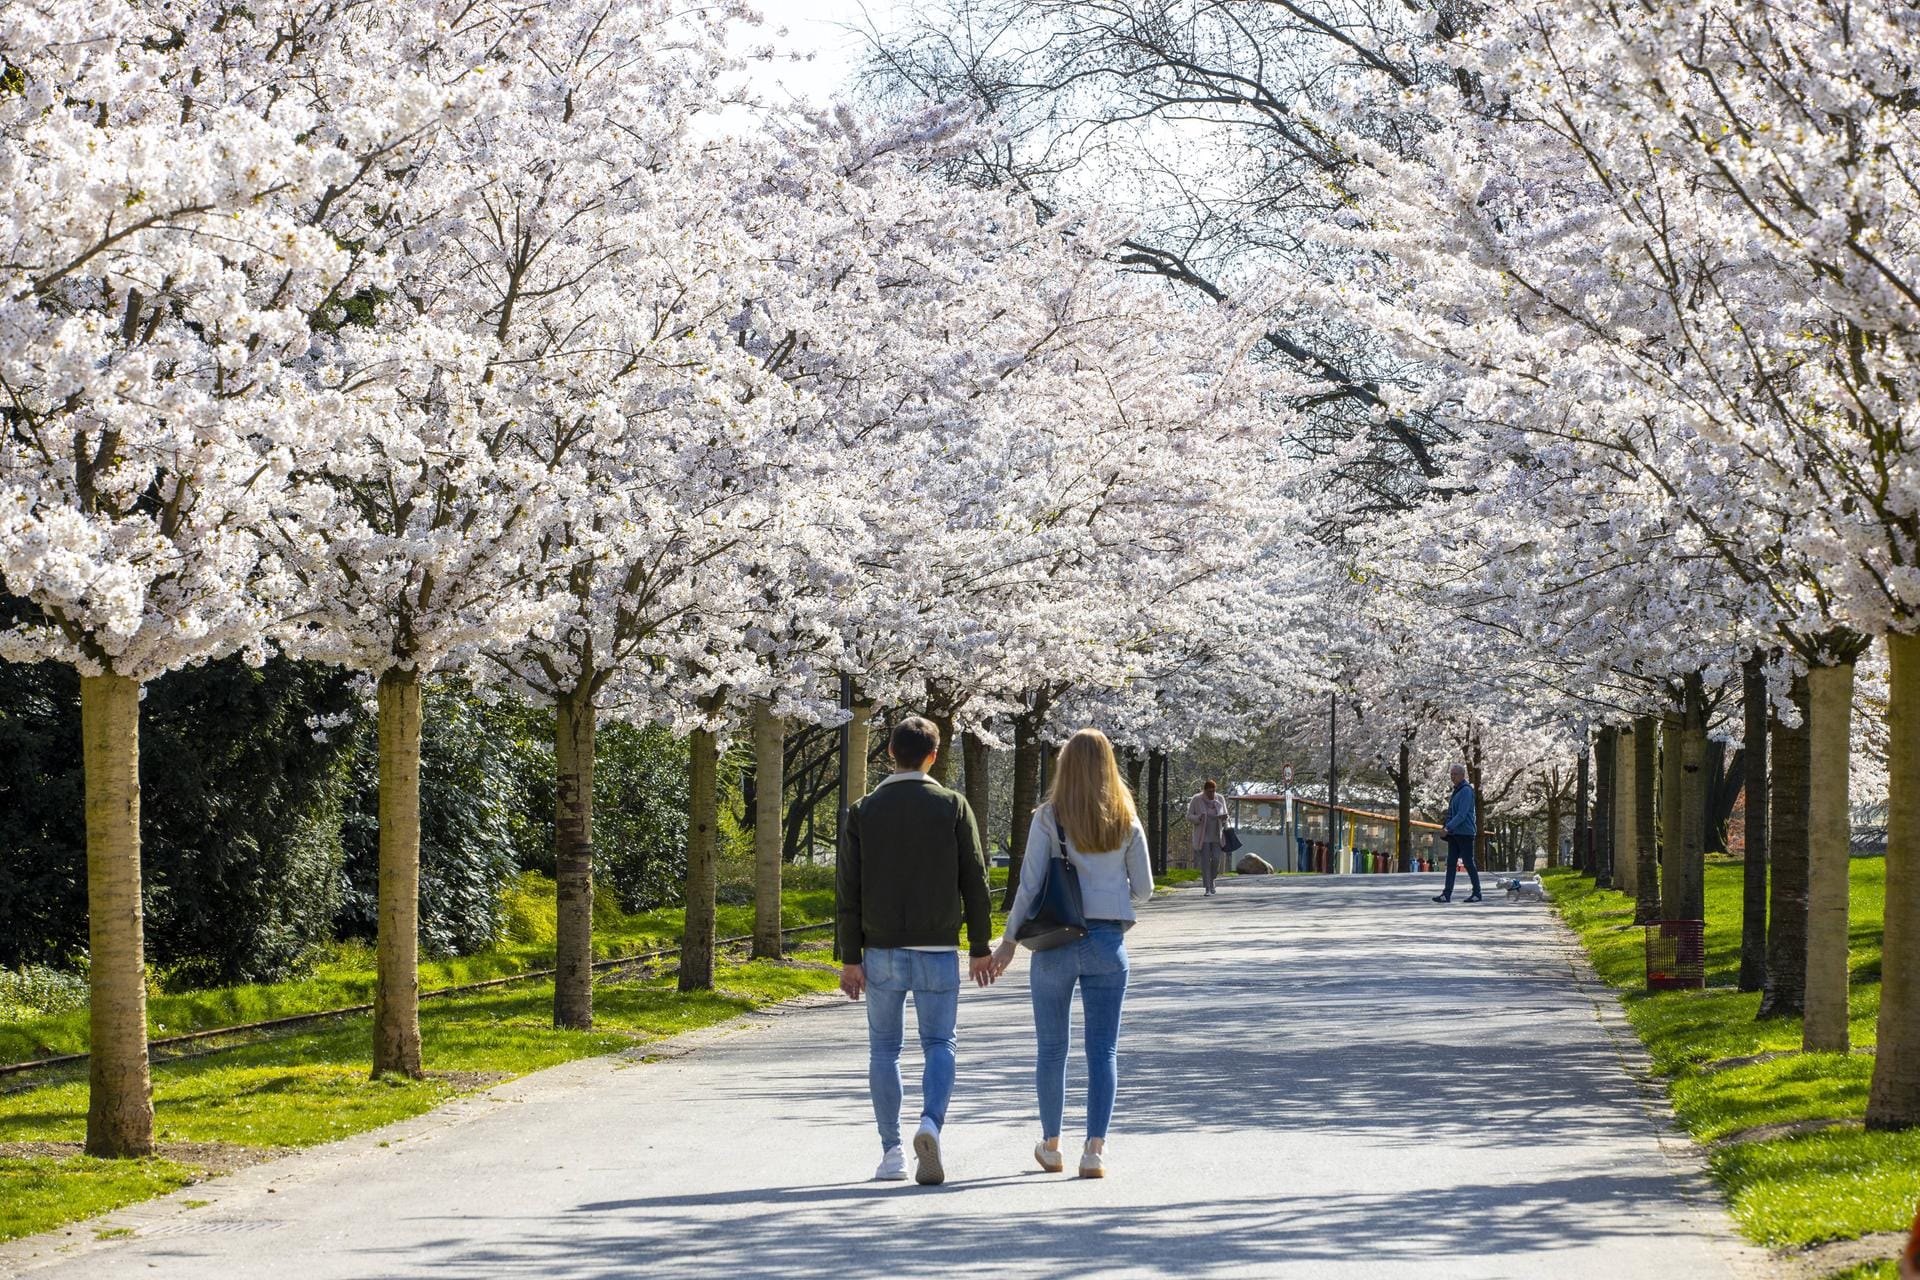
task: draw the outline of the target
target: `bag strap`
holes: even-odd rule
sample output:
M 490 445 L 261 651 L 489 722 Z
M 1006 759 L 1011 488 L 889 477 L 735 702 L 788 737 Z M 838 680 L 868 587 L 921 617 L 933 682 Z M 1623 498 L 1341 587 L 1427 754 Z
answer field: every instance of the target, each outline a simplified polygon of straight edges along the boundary
M 1050 809 L 1050 815 L 1053 819 L 1056 831 L 1058 852 L 1056 856 L 1066 861 L 1067 849 L 1067 841 L 1063 826 L 1056 811 Z

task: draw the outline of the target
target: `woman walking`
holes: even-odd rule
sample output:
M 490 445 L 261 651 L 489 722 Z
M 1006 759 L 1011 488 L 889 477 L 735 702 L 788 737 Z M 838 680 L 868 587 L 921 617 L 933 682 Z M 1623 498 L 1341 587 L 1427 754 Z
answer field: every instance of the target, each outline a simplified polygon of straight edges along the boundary
M 1204 782 L 1203 790 L 1190 799 L 1187 815 L 1191 828 L 1192 848 L 1201 869 L 1205 896 L 1214 896 L 1216 892 L 1215 881 L 1225 859 L 1224 838 L 1228 815 L 1228 806 L 1225 798 L 1219 795 L 1217 781 L 1209 779 Z
M 1030 986 L 1037 1040 L 1036 1084 L 1043 1139 L 1035 1148 L 1036 1159 L 1049 1173 L 1064 1170 L 1061 1140 L 1072 996 L 1076 984 L 1080 987 L 1088 1074 L 1086 1144 L 1078 1165 L 1080 1177 L 1104 1177 L 1106 1139 L 1117 1090 L 1117 1044 L 1130 967 L 1123 936 L 1135 919 L 1134 905 L 1151 899 L 1153 887 L 1145 834 L 1107 738 L 1095 729 L 1081 729 L 1060 749 L 1048 800 L 1033 813 L 1018 891 L 994 960 L 996 974 L 1011 965 L 1020 928 L 1030 917 L 1047 881 L 1051 859 L 1065 856 L 1077 874 L 1088 928 L 1087 937 L 1033 954 Z

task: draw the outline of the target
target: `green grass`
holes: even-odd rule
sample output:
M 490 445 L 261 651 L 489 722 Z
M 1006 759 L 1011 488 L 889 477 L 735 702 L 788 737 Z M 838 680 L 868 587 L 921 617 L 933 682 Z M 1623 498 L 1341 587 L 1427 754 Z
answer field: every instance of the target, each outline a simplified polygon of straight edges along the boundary
M 421 1019 L 426 1080 L 370 1079 L 370 1017 L 362 1014 L 316 1023 L 268 1040 L 154 1065 L 155 1137 L 158 1144 L 219 1143 L 273 1150 L 327 1142 L 425 1112 L 456 1094 L 569 1060 L 607 1053 L 718 1022 L 805 992 L 832 990 L 838 978 L 821 950 L 802 963 L 719 964 L 715 992 L 680 995 L 671 978 L 602 981 L 596 988 L 594 1031 L 573 1033 L 552 1028 L 552 981 L 544 979 L 422 1002 Z M 199 1165 L 163 1160 L 120 1162 L 36 1155 L 0 1159 L 0 1240 L 41 1231 L 158 1194 L 205 1175 Z M 153 995 L 148 1010 L 154 1037 L 366 1002 L 372 997 L 373 959 L 368 948 L 348 945 L 333 948 L 299 981 Z M 551 883 L 529 876 L 507 896 L 505 941 L 485 954 L 422 963 L 423 990 L 540 969 L 552 965 L 553 909 Z M 0 1097 L 0 1142 L 80 1142 L 84 1137 L 88 1088 L 82 1070 Z M 596 910 L 595 952 L 603 958 L 676 945 L 682 922 L 678 909 L 626 916 L 603 903 Z M 87 1044 L 86 1013 L 79 1009 L 0 1025 L 0 1061 L 83 1050 Z M 834 905 L 832 891 L 801 886 L 783 896 L 783 921 L 790 927 L 829 919 Z M 717 914 L 720 937 L 750 933 L 752 907 L 722 906 Z
M 67 1158 L 0 1159 L 0 1239 L 10 1239 L 111 1210 L 173 1190 L 192 1180 L 193 1170 L 166 1160 L 110 1161 L 78 1157 Z
M 158 1037 L 370 1002 L 375 968 L 371 948 L 353 943 L 333 947 L 299 980 L 152 995 L 148 1010 L 150 1036 Z M 508 899 L 508 916 L 512 938 L 480 955 L 423 960 L 420 967 L 421 988 L 429 990 L 550 967 L 553 963 L 551 882 L 529 875 Z M 603 901 L 595 907 L 595 953 L 601 959 L 677 945 L 683 916 L 678 907 L 627 916 Z M 82 1009 L 0 1024 L 0 1063 L 86 1051 L 88 1040 L 87 1011 Z M 783 894 L 783 923 L 793 928 L 831 918 L 834 900 L 832 890 L 804 889 Z M 721 906 L 716 917 L 718 936 L 735 936 L 751 932 L 751 906 Z
M 157 1142 L 219 1142 L 259 1148 L 301 1147 L 329 1141 L 425 1112 L 454 1095 L 488 1084 L 487 1079 L 440 1073 L 487 1073 L 504 1078 L 724 1021 L 756 1007 L 835 987 L 837 971 L 818 963 L 721 964 L 714 992 L 680 995 L 669 978 L 604 984 L 596 990 L 594 1031 L 559 1031 L 552 1028 L 552 984 L 547 979 L 422 1005 L 423 1052 L 429 1078 L 369 1080 L 370 1021 L 363 1014 L 275 1040 L 154 1066 L 155 1132 Z M 0 1159 L 0 1189 L 5 1191 L 0 1240 L 50 1228 L 182 1185 L 200 1171 L 163 1161 L 123 1162 Z M 85 1133 L 86 1083 L 74 1080 L 0 1096 L 0 1141 L 80 1141 Z M 31 1179 L 34 1194 L 14 1196 L 14 1178 Z
M 1624 1008 L 1668 1086 L 1678 1121 L 1699 1140 L 1709 1143 L 1758 1126 L 1827 1119 L 1857 1121 L 1864 1115 L 1872 1059 L 1855 1055 L 1801 1055 L 1798 1019 L 1757 1021 L 1759 994 L 1737 991 L 1742 866 L 1735 862 L 1714 862 L 1706 869 L 1707 990 L 1648 993 L 1644 990 L 1642 931 L 1632 925 L 1633 902 L 1566 869 L 1544 872 L 1557 909 L 1579 935 L 1602 979 L 1620 989 Z M 1849 1125 L 1826 1131 L 1720 1146 L 1708 1156 L 1711 1170 L 1727 1194 L 1735 1218 L 1748 1237 L 1767 1246 L 1794 1247 L 1908 1227 L 1920 1196 L 1920 1131 L 1874 1134 Z M 1855 1047 L 1875 1044 L 1885 887 L 1884 861 L 1858 858 L 1851 863 L 1850 1030 Z M 1716 1071 L 1702 1070 L 1715 1061 L 1776 1052 L 1790 1056 Z

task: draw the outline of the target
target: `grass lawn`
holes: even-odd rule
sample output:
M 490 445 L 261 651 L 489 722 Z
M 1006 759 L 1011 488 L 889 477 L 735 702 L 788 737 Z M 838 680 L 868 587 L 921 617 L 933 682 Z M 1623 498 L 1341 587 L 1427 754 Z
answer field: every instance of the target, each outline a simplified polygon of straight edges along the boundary
M 1799 1020 L 1756 1021 L 1759 995 L 1737 991 L 1742 865 L 1716 861 L 1706 869 L 1707 990 L 1648 994 L 1644 989 L 1642 932 L 1632 925 L 1633 903 L 1617 892 L 1597 890 L 1589 880 L 1568 869 L 1544 872 L 1556 907 L 1579 935 L 1602 979 L 1619 989 L 1626 1012 L 1666 1081 L 1679 1121 L 1698 1141 L 1713 1144 L 1708 1161 L 1743 1231 L 1758 1244 L 1790 1248 L 1908 1227 L 1920 1196 L 1920 1131 L 1869 1134 L 1861 1128 L 1873 1059 L 1862 1055 L 1801 1055 Z M 1856 1048 L 1873 1046 L 1878 1009 L 1885 868 L 1880 859 L 1854 859 L 1851 865 L 1851 1038 Z M 1840 1127 L 1759 1141 L 1726 1142 L 1730 1136 L 1762 1126 L 1839 1119 Z M 1776 1052 L 1787 1056 L 1720 1070 L 1703 1069 L 1717 1061 Z M 1849 1276 L 1893 1275 L 1890 1267 L 1848 1271 Z
M 372 948 L 357 943 L 334 946 L 298 981 L 150 995 L 148 1011 L 150 1034 L 156 1037 L 370 1002 L 375 978 Z M 507 937 L 498 945 L 478 955 L 423 960 L 419 968 L 422 991 L 550 967 L 554 963 L 552 883 L 530 875 L 509 895 Z M 678 907 L 628 916 L 602 901 L 595 913 L 595 952 L 600 959 L 677 945 L 683 917 Z M 85 1051 L 89 1032 L 85 1009 L 0 1025 L 0 1063 Z M 830 889 L 789 890 L 783 897 L 783 921 L 788 928 L 829 920 L 835 899 Z M 751 906 L 720 906 L 717 917 L 717 936 L 735 936 L 751 932 Z
M 457 1094 L 568 1060 L 620 1050 L 650 1039 L 713 1024 L 802 993 L 833 990 L 838 974 L 819 951 L 811 962 L 720 964 L 714 992 L 680 996 L 671 977 L 603 984 L 596 990 L 594 1031 L 559 1031 L 552 1028 L 552 983 L 544 980 L 425 1003 L 421 1013 L 426 1080 L 369 1079 L 370 1018 L 346 1017 L 270 1041 L 154 1066 L 153 1077 L 158 1144 L 213 1143 L 271 1149 L 319 1144 L 422 1113 Z M 0 1158 L 0 1240 L 40 1231 L 175 1188 L 205 1172 L 187 1157 L 131 1162 L 31 1157 Z M 79 1142 L 84 1138 L 87 1087 L 83 1077 L 0 1096 L 0 1143 Z
M 594 1031 L 576 1032 L 553 1029 L 551 978 L 425 1001 L 420 1005 L 426 1080 L 370 1079 L 370 1016 L 362 1014 L 311 1024 L 260 1042 L 154 1064 L 155 1137 L 163 1158 L 138 1161 L 94 1161 L 44 1144 L 77 1144 L 84 1139 L 87 1092 L 84 1063 L 46 1082 L 0 1094 L 0 1241 L 51 1229 L 208 1177 L 207 1152 L 262 1154 L 331 1141 L 425 1112 L 460 1093 L 573 1059 L 603 1054 L 721 1021 L 804 993 L 834 990 L 839 979 L 824 930 L 798 939 L 814 946 L 787 963 L 720 963 L 714 992 L 681 996 L 670 978 L 604 978 L 596 985 Z M 332 949 L 299 981 L 152 995 L 148 1021 L 154 1037 L 370 1001 L 374 976 L 371 949 L 345 944 Z M 506 938 L 486 954 L 422 962 L 422 990 L 546 968 L 554 957 L 552 884 L 527 876 L 506 902 Z M 677 945 L 682 922 L 679 909 L 627 915 L 597 906 L 594 949 L 604 958 Z M 87 1043 L 86 1011 L 82 1010 L 0 1024 L 0 1062 L 83 1050 Z M 783 921 L 792 928 L 832 919 L 833 891 L 801 887 L 783 895 Z M 752 907 L 721 906 L 716 931 L 722 938 L 751 932 Z
M 553 982 L 543 979 L 422 1002 L 421 1020 L 427 1080 L 370 1080 L 370 1017 L 363 1014 L 311 1024 L 269 1040 L 154 1064 L 155 1134 L 162 1159 L 100 1162 L 68 1153 L 84 1138 L 87 1091 L 84 1063 L 0 1096 L 0 1240 L 38 1232 L 165 1192 L 208 1175 L 210 1163 L 232 1167 L 271 1152 L 330 1141 L 427 1111 L 450 1097 L 541 1068 L 713 1024 L 802 993 L 833 990 L 838 976 L 826 949 L 814 949 L 789 963 L 719 964 L 714 992 L 680 996 L 671 977 L 640 979 L 611 975 L 597 984 L 593 1032 L 556 1031 L 551 1025 Z M 366 946 L 344 945 L 330 949 L 299 981 L 153 995 L 148 1008 L 154 1037 L 370 1001 L 374 958 Z M 508 896 L 504 941 L 484 954 L 422 962 L 422 988 L 429 989 L 549 967 L 553 956 L 552 885 L 530 876 Z M 81 1010 L 0 1024 L 0 1062 L 83 1050 L 87 1044 L 86 1012 Z M 604 958 L 676 945 L 682 924 L 678 909 L 634 915 L 597 909 L 595 951 Z M 783 897 L 783 920 L 791 927 L 828 920 L 834 911 L 832 890 L 796 888 Z M 751 906 L 721 906 L 717 932 L 722 937 L 751 932 Z M 826 931 L 800 940 L 825 942 Z

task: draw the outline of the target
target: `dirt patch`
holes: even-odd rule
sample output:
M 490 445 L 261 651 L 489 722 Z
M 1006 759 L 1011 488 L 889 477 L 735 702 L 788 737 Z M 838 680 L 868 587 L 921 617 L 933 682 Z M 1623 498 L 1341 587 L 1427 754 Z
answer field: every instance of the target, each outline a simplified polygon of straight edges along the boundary
M 162 1142 L 155 1145 L 154 1156 L 201 1170 L 207 1176 L 218 1176 L 279 1158 L 291 1153 L 294 1148 L 263 1148 L 216 1142 Z M 69 1159 L 85 1154 L 81 1142 L 16 1141 L 0 1143 L 0 1158 L 42 1158 Z
M 1861 1121 L 1850 1118 L 1822 1118 L 1766 1124 L 1738 1130 L 1714 1139 L 1709 1145 L 1717 1149 L 1748 1143 L 1769 1141 L 1779 1138 L 1797 1136 L 1838 1128 L 1859 1128 Z
M 1699 1064 L 1698 1071 L 1703 1074 L 1710 1074 L 1774 1061 L 1785 1058 L 1800 1056 L 1800 1050 L 1781 1050 L 1715 1060 Z M 1876 1048 L 1868 1046 L 1851 1049 L 1851 1054 L 1858 1056 L 1874 1056 Z
M 1837 1241 L 1774 1255 L 1778 1265 L 1775 1274 L 1781 1280 L 1814 1280 L 1867 1263 L 1894 1260 L 1906 1239 L 1903 1233 L 1887 1232 L 1874 1234 L 1850 1240 Z
M 470 1071 L 426 1071 L 425 1079 L 450 1084 L 457 1092 L 468 1092 L 486 1088 L 515 1078 L 515 1074 L 510 1072 Z

